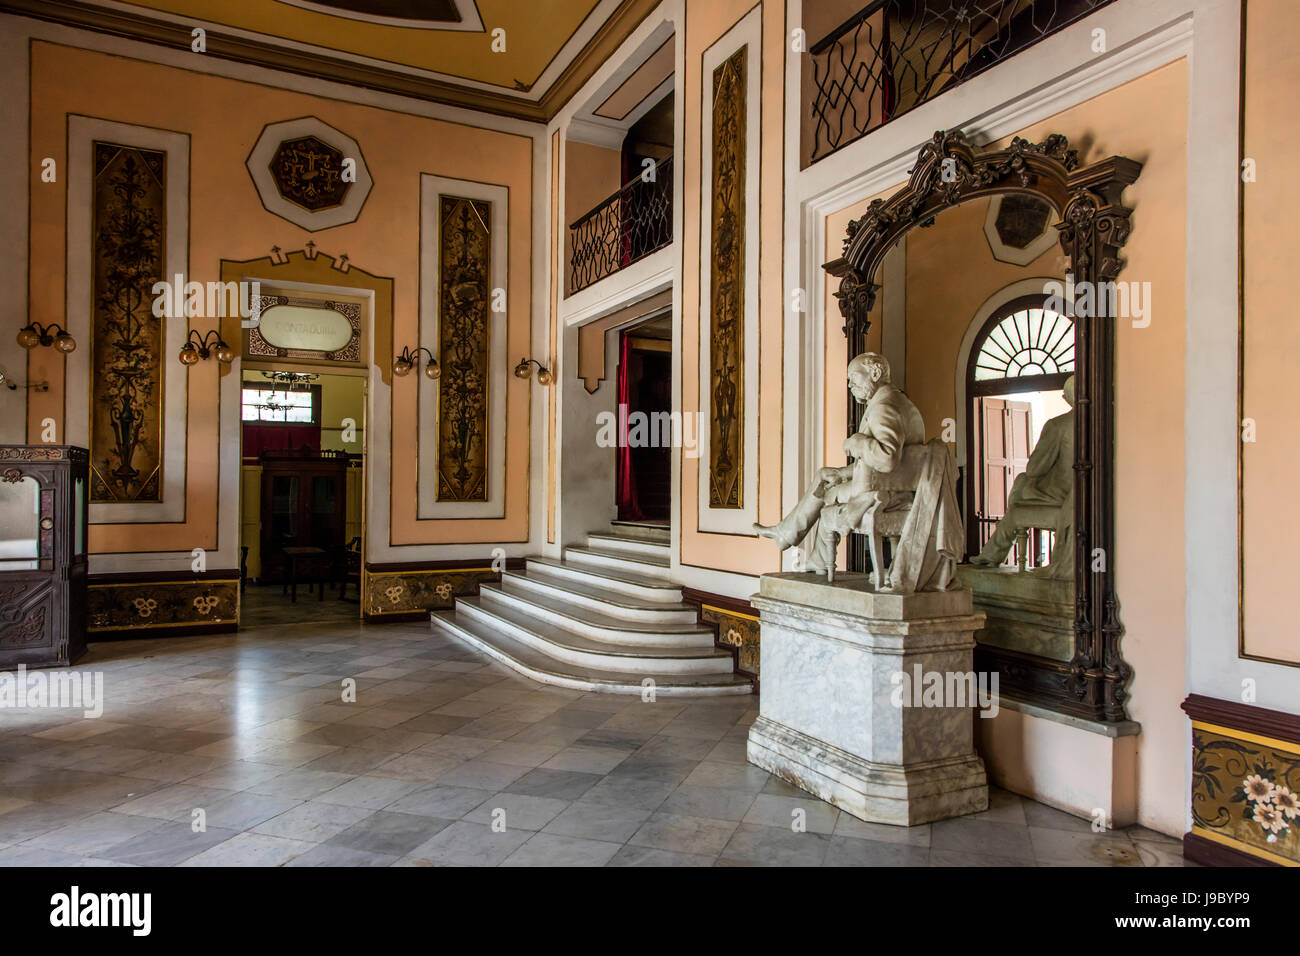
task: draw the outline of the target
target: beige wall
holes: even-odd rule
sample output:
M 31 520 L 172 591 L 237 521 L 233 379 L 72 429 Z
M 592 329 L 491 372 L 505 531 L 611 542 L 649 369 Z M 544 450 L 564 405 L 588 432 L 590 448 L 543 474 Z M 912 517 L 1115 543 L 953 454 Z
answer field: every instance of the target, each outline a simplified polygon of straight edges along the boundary
M 564 217 L 560 226 L 563 236 L 565 290 L 572 290 L 571 266 L 573 247 L 570 225 L 619 190 L 622 184 L 621 151 L 569 140 L 565 145 L 565 165 Z
M 760 133 L 747 143 L 748 150 L 760 150 L 760 189 L 758 209 L 750 212 L 759 218 L 759 288 L 758 381 L 745 381 L 745 390 L 758 389 L 758 461 L 745 464 L 758 470 L 758 521 L 772 524 L 781 518 L 782 430 L 782 364 L 784 309 L 782 286 L 783 224 L 783 138 L 785 30 L 784 4 L 763 2 L 761 50 L 750 49 L 749 70 L 762 68 L 760 87 Z M 678 101 L 685 117 L 681 159 L 683 180 L 682 280 L 682 407 L 685 414 L 708 406 L 707 395 L 702 405 L 698 376 L 700 323 L 707 320 L 707 303 L 701 302 L 700 270 L 709 266 L 700 262 L 700 190 L 710 186 L 701 182 L 701 118 L 704 84 L 713 78 L 703 76 L 702 57 L 705 51 L 754 7 L 752 0 L 720 0 L 686 5 L 685 70 Z M 680 472 L 680 552 L 682 564 L 755 575 L 780 570 L 780 552 L 770 540 L 698 531 L 698 468 L 707 465 L 707 452 L 699 458 L 683 457 Z
M 1300 641 L 1290 600 L 1294 587 L 1293 562 L 1279 559 L 1277 545 L 1300 538 L 1300 515 L 1294 507 L 1278 507 L 1294 497 L 1300 460 L 1291 383 L 1300 364 L 1300 322 L 1296 321 L 1294 292 L 1296 219 L 1300 206 L 1300 184 L 1295 165 L 1300 136 L 1296 128 L 1294 94 L 1300 87 L 1300 57 L 1294 30 L 1277 29 L 1294 18 L 1294 5 L 1286 0 L 1253 0 L 1248 4 L 1244 156 L 1256 161 L 1256 182 L 1243 184 L 1243 368 L 1241 416 L 1254 419 L 1258 439 L 1242 445 L 1243 650 L 1249 656 L 1300 665 Z
M 393 343 L 414 345 L 418 338 L 420 173 L 509 186 L 508 356 L 529 353 L 531 296 L 532 139 L 129 59 L 38 42 L 32 45 L 30 144 L 33 169 L 48 155 L 66 171 L 67 116 L 72 113 L 182 132 L 190 137 L 189 279 L 201 282 L 218 280 L 221 259 L 239 260 L 267 256 L 271 247 L 298 250 L 310 239 L 327 255 L 347 254 L 354 266 L 394 280 Z M 358 140 L 375 184 L 357 222 L 310 234 L 266 211 L 250 181 L 244 162 L 265 124 L 312 115 Z M 500 519 L 417 520 L 416 513 L 417 375 L 393 381 L 391 443 L 391 540 L 394 545 L 522 541 L 528 538 L 529 383 L 507 375 L 506 515 Z M 189 371 L 187 505 L 184 523 L 91 525 L 91 553 L 217 548 L 220 483 L 238 479 L 219 468 L 217 362 L 201 362 Z M 67 176 L 50 185 L 33 176 L 31 190 L 30 315 L 64 325 Z M 38 435 L 41 420 L 48 416 L 63 424 L 65 402 L 86 400 L 86 382 L 64 383 L 63 362 L 49 348 L 31 352 L 27 380 L 50 380 L 50 391 L 32 394 L 28 409 L 28 436 Z M 165 355 L 168 375 L 182 372 L 173 355 Z M 385 370 L 392 357 L 376 354 L 375 359 Z M 387 455 L 389 436 L 380 436 Z

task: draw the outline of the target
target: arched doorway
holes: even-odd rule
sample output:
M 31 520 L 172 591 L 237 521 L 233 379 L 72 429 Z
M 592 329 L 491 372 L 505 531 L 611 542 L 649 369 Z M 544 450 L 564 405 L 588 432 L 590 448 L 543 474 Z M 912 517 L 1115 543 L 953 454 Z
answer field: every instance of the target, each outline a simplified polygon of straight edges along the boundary
M 1066 379 L 1075 372 L 1074 320 L 1044 305 L 1043 293 L 1013 297 L 989 314 L 975 337 L 966 363 L 965 400 L 968 414 L 965 503 L 968 554 L 978 554 L 1004 513 L 1011 484 L 1025 469 L 1046 420 L 1069 411 L 1062 392 Z M 1034 532 L 1029 541 L 1026 566 L 1035 568 L 1051 560 L 1052 532 Z M 1014 549 L 1007 562 L 1013 564 L 1018 560 Z

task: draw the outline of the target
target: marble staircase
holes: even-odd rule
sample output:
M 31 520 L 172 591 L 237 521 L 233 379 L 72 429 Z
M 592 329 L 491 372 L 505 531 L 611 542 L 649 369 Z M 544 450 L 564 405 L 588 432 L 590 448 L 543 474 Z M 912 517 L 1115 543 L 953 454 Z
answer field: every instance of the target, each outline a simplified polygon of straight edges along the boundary
M 613 522 L 609 532 L 588 534 L 585 545 L 564 548 L 562 559 L 527 557 L 523 571 L 504 571 L 500 583 L 483 583 L 478 596 L 458 598 L 453 611 L 432 612 L 432 626 L 472 645 L 519 672 L 538 681 L 574 689 L 616 693 L 642 693 L 646 679 L 653 681 L 656 695 L 709 695 L 753 692 L 751 680 L 735 673 L 732 653 L 715 646 L 713 631 L 697 622 L 696 607 L 683 602 L 681 587 L 671 582 L 668 527 L 649 524 Z

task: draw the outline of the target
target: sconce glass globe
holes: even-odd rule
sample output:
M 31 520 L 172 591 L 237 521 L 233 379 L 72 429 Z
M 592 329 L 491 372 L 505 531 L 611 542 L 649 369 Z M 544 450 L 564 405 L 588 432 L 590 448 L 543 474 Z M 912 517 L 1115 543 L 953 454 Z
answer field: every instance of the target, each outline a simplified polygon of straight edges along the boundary
M 395 360 L 392 369 L 394 374 L 400 377 L 408 374 L 412 368 L 412 363 L 408 360 L 399 358 Z
M 531 374 L 531 367 L 526 359 L 521 361 L 514 369 L 514 375 L 519 378 L 524 379 L 528 379 Z
M 71 335 L 66 332 L 61 332 L 55 337 L 54 344 L 55 348 L 64 353 L 69 353 L 75 350 L 76 346 L 75 340 Z
M 218 360 L 223 363 L 228 364 L 232 363 L 235 357 L 234 349 L 224 342 L 221 342 L 217 347 L 215 354 Z
M 553 381 L 553 375 L 549 369 L 542 368 L 538 373 L 537 380 L 539 384 L 545 387 L 550 385 Z
M 424 373 L 430 380 L 436 380 L 440 377 L 441 371 L 439 364 L 436 360 L 430 360 L 425 368 Z
M 193 345 L 187 344 L 180 351 L 178 356 L 181 363 L 187 366 L 191 366 L 197 363 L 200 357 L 198 351 Z
M 18 332 L 16 342 L 25 349 L 34 349 L 40 342 L 40 337 L 38 333 L 30 327 L 25 327 Z

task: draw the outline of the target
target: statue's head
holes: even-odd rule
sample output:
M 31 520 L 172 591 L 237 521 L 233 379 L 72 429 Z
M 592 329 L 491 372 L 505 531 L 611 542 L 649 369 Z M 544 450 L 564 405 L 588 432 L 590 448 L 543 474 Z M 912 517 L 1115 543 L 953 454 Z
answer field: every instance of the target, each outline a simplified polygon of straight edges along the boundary
M 1071 374 L 1065 381 L 1063 385 L 1063 397 L 1067 404 L 1073 408 L 1075 404 L 1075 377 Z
M 859 355 L 850 361 L 847 371 L 847 377 L 850 390 L 858 402 L 866 402 L 880 386 L 890 383 L 891 372 L 888 360 L 882 354 L 867 352 Z

